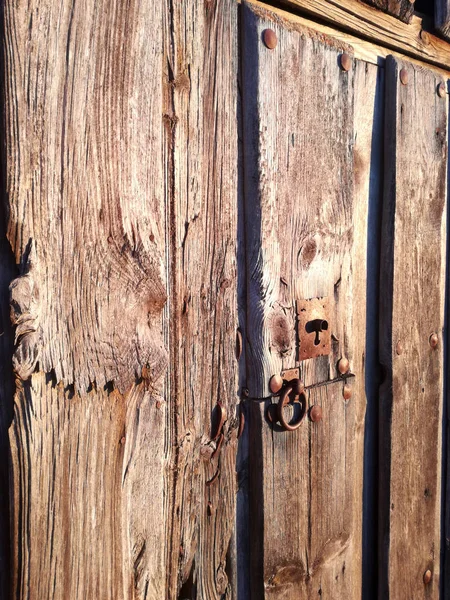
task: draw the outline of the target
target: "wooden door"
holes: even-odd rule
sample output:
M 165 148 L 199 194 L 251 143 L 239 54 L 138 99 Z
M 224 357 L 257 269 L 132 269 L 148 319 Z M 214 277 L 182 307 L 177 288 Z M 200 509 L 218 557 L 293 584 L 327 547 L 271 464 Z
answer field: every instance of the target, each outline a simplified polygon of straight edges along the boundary
M 246 403 L 249 420 L 248 442 L 249 562 L 247 595 L 252 598 L 384 598 L 439 598 L 442 451 L 443 361 L 442 345 L 445 254 L 445 216 L 447 148 L 447 95 L 441 75 L 390 57 L 378 65 L 356 59 L 351 46 L 303 26 L 296 17 L 269 12 L 260 4 L 243 6 L 243 125 L 246 244 Z M 295 425 L 295 391 L 286 396 L 294 376 L 305 386 L 306 415 L 296 431 L 286 431 L 278 406 L 287 397 Z M 305 314 L 311 325 L 319 318 L 327 321 L 330 347 L 311 357 L 311 346 L 320 339 L 317 330 L 305 331 Z M 379 566 L 376 575 L 370 561 Z M 369 402 L 366 422 L 366 391 Z M 373 456 L 379 452 L 379 466 Z M 372 497 L 379 490 L 379 502 Z
M 2 375 L 0 382 L 0 582 L 2 597 L 20 600 L 308 600 L 437 599 L 450 593 L 440 568 L 448 563 L 441 524 L 445 510 L 441 478 L 447 465 L 443 387 L 448 102 L 446 74 L 399 57 L 381 57 L 350 36 L 256 2 L 215 1 L 5 0 L 2 13 L 4 142 L 0 296 Z

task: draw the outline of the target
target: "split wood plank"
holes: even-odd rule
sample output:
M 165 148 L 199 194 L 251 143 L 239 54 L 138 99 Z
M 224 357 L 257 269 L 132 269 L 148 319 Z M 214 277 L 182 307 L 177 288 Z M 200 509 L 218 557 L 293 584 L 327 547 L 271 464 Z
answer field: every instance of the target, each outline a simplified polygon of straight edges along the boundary
M 171 540 L 167 546 L 168 582 L 168 599 L 191 598 L 214 600 L 236 597 L 233 587 L 230 541 L 235 524 L 237 427 L 236 410 L 238 399 L 237 361 L 235 356 L 237 321 L 237 276 L 236 253 L 237 238 L 237 142 L 238 4 L 231 0 L 220 0 L 207 4 L 188 0 L 170 3 L 169 32 L 165 41 L 168 65 L 165 106 L 167 154 L 170 158 L 173 177 L 168 188 L 171 205 L 170 231 L 172 276 L 170 298 L 170 396 L 176 404 L 169 415 L 170 441 L 175 450 L 172 460 L 172 478 L 167 492 L 170 496 L 169 529 Z M 218 442 L 211 442 L 211 413 L 220 400 L 227 414 L 221 450 L 212 458 Z
M 21 273 L 11 284 L 11 314 L 16 333 L 15 368 L 18 378 L 11 441 L 13 595 L 22 598 L 122 599 L 166 596 L 165 557 L 163 550 L 166 536 L 164 507 L 165 431 L 165 405 L 157 409 L 167 361 L 162 339 L 162 315 L 167 289 L 162 107 L 163 7 L 153 3 L 87 2 L 18 1 L 4 3 L 4 38 L 8 237 Z
M 348 49 L 267 10 L 244 3 L 243 8 L 243 71 L 244 155 L 247 262 L 247 374 L 249 425 L 249 472 L 251 560 L 251 597 L 296 599 L 316 598 L 318 594 L 335 598 L 359 598 L 361 591 L 361 541 L 363 429 L 365 406 L 363 364 L 365 343 L 366 233 L 372 125 L 377 70 L 375 66 L 356 62 L 348 73 L 339 69 L 339 53 Z M 334 339 L 331 355 L 300 363 L 301 373 L 308 389 L 308 406 L 321 404 L 324 416 L 322 423 L 305 422 L 292 434 L 270 426 L 266 417 L 271 401 L 268 383 L 271 375 L 296 365 L 295 300 L 320 296 L 332 297 L 335 306 L 330 318 Z M 350 359 L 352 396 L 346 403 L 343 397 L 344 378 L 339 377 L 335 364 L 342 355 Z M 261 40 L 265 28 L 274 29 L 278 40 L 275 50 L 269 50 Z
M 422 19 L 414 14 L 409 24 L 403 22 L 370 6 L 364 4 L 358 0 L 280 0 L 283 6 L 290 9 L 295 9 L 325 23 L 331 23 L 337 28 L 379 45 L 446 69 L 450 69 L 450 55 L 448 42 L 432 34 L 422 35 Z
M 409 23 L 413 14 L 415 0 L 365 0 L 363 1 L 401 20 L 406 23 Z
M 445 219 L 447 144 L 447 101 L 436 93 L 441 79 L 426 69 L 390 57 L 386 63 L 385 177 L 382 237 L 380 317 L 380 357 L 386 376 L 380 391 L 380 541 L 379 598 L 439 598 L 441 460 L 443 385 L 443 353 L 442 334 L 444 318 L 445 260 L 446 226 Z M 400 69 L 406 69 L 408 83 L 404 85 L 400 80 Z M 435 333 L 439 341 L 434 349 L 430 343 L 430 336 Z M 431 570 L 431 582 L 424 585 L 424 573 Z
M 435 0 L 435 26 L 448 40 L 450 37 L 450 0 Z

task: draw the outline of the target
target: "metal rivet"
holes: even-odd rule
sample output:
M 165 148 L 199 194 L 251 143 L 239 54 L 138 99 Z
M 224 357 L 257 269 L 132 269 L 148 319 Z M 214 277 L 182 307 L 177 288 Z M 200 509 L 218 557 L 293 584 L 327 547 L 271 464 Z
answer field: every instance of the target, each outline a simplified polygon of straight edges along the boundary
M 430 335 L 429 339 L 429 343 L 430 345 L 433 349 L 437 347 L 439 343 L 439 338 L 437 334 L 438 333 L 434 333 Z
M 318 422 L 322 420 L 322 409 L 319 405 L 315 405 L 311 408 L 310 413 L 310 417 L 311 421 L 316 422 Z
M 343 396 L 345 400 L 347 400 L 351 398 L 352 394 L 352 388 L 348 385 L 344 385 L 343 390 Z
M 423 576 L 423 580 L 425 585 L 429 584 L 431 581 L 432 577 L 432 573 L 430 569 L 426 570 Z
M 407 85 L 408 83 L 408 72 L 406 68 L 402 68 L 400 71 L 400 80 L 403 85 Z
M 401 355 L 403 352 L 404 351 L 402 342 L 400 341 L 398 341 L 396 345 L 396 351 L 397 355 Z
M 340 65 L 342 70 L 344 71 L 348 71 L 351 69 L 352 63 L 352 59 L 351 57 L 348 53 L 344 53 L 340 55 Z
M 279 375 L 273 375 L 269 382 L 269 387 L 272 393 L 274 394 L 278 393 L 281 389 L 283 385 L 283 380 L 281 376 Z
M 430 43 L 430 38 L 429 34 L 425 30 L 421 30 L 419 35 L 421 40 L 424 45 L 429 45 Z
M 338 363 L 338 369 L 341 374 L 344 374 L 348 372 L 349 368 L 349 362 L 347 358 L 341 358 Z
M 439 97 L 441 98 L 445 98 L 446 96 L 446 87 L 444 83 L 442 81 L 437 87 L 437 92 Z
M 273 30 L 269 29 L 265 29 L 263 33 L 263 40 L 266 47 L 270 49 L 274 49 L 277 45 L 277 36 L 275 32 Z

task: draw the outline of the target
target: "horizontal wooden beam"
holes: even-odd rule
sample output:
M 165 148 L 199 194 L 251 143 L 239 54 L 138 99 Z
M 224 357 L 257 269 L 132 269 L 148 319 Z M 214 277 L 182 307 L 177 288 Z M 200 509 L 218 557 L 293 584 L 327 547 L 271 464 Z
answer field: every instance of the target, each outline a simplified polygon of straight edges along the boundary
M 333 26 L 345 33 L 349 33 L 378 45 L 409 57 L 450 70 L 450 44 L 444 40 L 427 32 L 422 29 L 422 19 L 414 14 L 409 25 L 395 18 L 357 0 L 279 0 L 275 3 L 268 0 L 266 4 L 289 10 L 295 9 L 300 14 Z
M 333 38 L 342 43 L 343 50 L 347 46 L 352 46 L 355 58 L 371 63 L 382 66 L 386 57 L 392 55 L 401 59 L 406 59 L 410 62 L 416 64 L 420 64 L 424 61 L 414 58 L 396 50 L 379 45 L 373 42 L 356 37 L 356 36 L 320 22 L 295 14 L 280 9 L 255 0 L 246 0 L 250 4 L 267 8 L 272 12 L 278 16 L 300 25 L 314 30 L 322 34 L 327 37 Z M 448 44 L 449 58 L 449 65 L 445 68 L 429 64 L 429 68 L 438 73 L 446 79 L 450 77 L 450 44 Z

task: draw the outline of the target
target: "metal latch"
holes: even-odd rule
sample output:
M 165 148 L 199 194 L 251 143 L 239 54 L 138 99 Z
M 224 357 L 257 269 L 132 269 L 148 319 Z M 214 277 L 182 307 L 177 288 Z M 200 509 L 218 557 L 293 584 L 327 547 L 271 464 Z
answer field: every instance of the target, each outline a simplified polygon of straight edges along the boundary
M 298 377 L 298 373 L 299 369 L 292 369 L 283 372 L 281 375 L 276 375 L 271 378 L 269 385 L 272 393 L 281 395 L 277 405 L 271 405 L 272 409 L 270 409 L 267 415 L 270 421 L 279 423 L 286 431 L 294 431 L 300 426 L 306 413 L 307 403 L 304 384 Z M 284 413 L 284 408 L 291 403 L 294 412 L 299 413 L 294 415 L 292 419 L 288 421 Z

